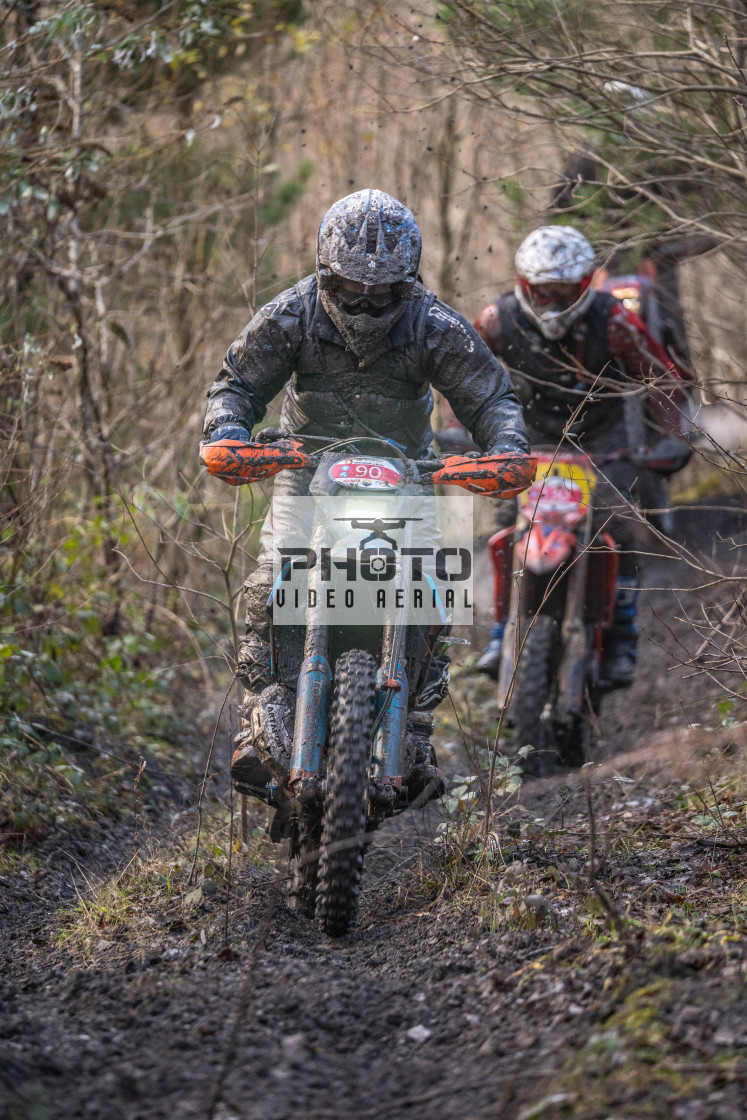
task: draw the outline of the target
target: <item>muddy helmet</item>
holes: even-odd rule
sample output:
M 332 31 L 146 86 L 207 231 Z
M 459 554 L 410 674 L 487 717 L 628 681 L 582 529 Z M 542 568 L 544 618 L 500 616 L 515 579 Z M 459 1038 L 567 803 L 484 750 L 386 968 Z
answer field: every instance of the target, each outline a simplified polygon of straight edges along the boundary
M 575 320 L 585 312 L 594 297 L 594 290 L 591 285 L 595 269 L 596 255 L 591 245 L 584 235 L 574 228 L 565 226 L 545 226 L 535 230 L 527 236 L 518 249 L 515 260 L 516 278 L 515 294 L 524 312 L 547 339 L 559 339 L 565 335 Z M 567 301 L 543 298 L 543 288 L 550 289 L 566 288 L 568 293 Z
M 411 212 L 398 200 L 378 189 L 365 189 L 353 193 L 336 202 L 325 215 L 320 226 L 317 244 L 317 278 L 321 291 L 340 291 L 344 280 L 348 289 L 366 288 L 365 298 L 374 297 L 375 302 L 412 297 L 417 277 L 422 243 L 419 228 Z

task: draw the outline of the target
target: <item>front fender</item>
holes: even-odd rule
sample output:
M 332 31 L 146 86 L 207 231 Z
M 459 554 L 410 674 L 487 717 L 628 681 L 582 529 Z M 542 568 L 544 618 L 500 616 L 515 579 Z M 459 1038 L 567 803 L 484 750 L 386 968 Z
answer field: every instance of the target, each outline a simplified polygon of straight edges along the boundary
M 576 545 L 576 534 L 562 527 L 552 527 L 549 531 L 539 522 L 534 522 L 530 528 L 526 545 L 526 567 L 535 574 L 542 575 L 559 568 L 572 554 Z

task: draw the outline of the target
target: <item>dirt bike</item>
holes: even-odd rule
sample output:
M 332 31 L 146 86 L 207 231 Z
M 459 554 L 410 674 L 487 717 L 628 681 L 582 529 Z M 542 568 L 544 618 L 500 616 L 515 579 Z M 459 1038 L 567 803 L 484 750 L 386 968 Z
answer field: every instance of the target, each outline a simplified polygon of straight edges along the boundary
M 251 716 L 254 748 L 274 776 L 265 789 L 248 787 L 246 791 L 276 808 L 269 837 L 274 841 L 287 840 L 290 860 L 289 903 L 303 914 L 316 917 L 323 931 L 332 936 L 346 935 L 356 920 L 365 839 L 383 820 L 411 804 L 405 778 L 413 765 L 418 745 L 418 714 L 429 694 L 444 678 L 443 653 L 450 643 L 447 613 L 434 585 L 430 587 L 438 618 L 426 624 L 405 624 L 397 614 L 382 625 L 338 626 L 319 621 L 310 597 L 319 590 L 317 568 L 308 584 L 305 614 L 301 625 L 272 625 L 272 684 L 265 688 Z M 357 495 L 356 517 L 334 517 L 348 523 L 339 530 L 346 536 L 325 554 L 320 542 L 326 514 L 319 508 L 310 527 L 310 549 L 294 549 L 272 587 L 267 610 L 278 609 L 292 565 L 321 555 L 328 568 L 355 563 L 376 543 L 376 555 L 365 560 L 394 563 L 399 586 L 406 590 L 421 573 L 390 548 L 393 519 L 365 515 L 379 493 L 420 500 L 438 485 L 459 486 L 471 492 L 514 497 L 534 478 L 535 460 L 525 456 L 466 457 L 413 461 L 386 440 L 317 440 L 327 446 L 310 453 L 303 448 L 313 437 L 289 436 L 268 429 L 251 446 L 228 440 L 202 445 L 201 457 L 209 472 L 233 484 L 259 481 L 285 469 L 314 468 L 309 494 L 323 496 Z
M 536 452 L 538 465 L 535 483 L 519 497 L 516 525 L 498 532 L 489 541 L 494 571 L 495 618 L 505 620 L 498 683 L 498 705 L 513 728 L 515 744 L 534 748 L 521 764 L 524 771 L 535 776 L 543 776 L 559 765 L 580 766 L 588 759 L 591 721 L 598 712 L 602 696 L 613 686 L 603 678 L 604 635 L 613 622 L 618 564 L 615 540 L 604 531 L 592 538 L 592 497 L 599 475 L 587 455 Z

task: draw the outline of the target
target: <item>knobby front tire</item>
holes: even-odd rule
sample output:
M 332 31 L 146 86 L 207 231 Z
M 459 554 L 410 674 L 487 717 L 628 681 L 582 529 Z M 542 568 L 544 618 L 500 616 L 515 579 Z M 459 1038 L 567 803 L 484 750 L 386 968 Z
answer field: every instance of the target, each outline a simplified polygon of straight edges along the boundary
M 351 649 L 337 659 L 333 688 L 328 746 L 326 794 L 322 830 L 316 914 L 321 929 L 330 936 L 345 936 L 354 925 L 357 914 L 364 844 L 370 770 L 371 737 L 374 715 L 376 666 L 372 656 L 362 651 Z
M 520 763 L 525 775 L 536 777 L 546 776 L 554 770 L 557 762 L 557 746 L 555 734 L 555 704 L 557 692 L 557 663 L 560 646 L 560 626 L 551 616 L 539 614 L 532 621 L 526 635 L 515 677 L 514 689 L 508 714 L 514 728 L 514 739 L 518 749 L 529 744 L 535 749 Z

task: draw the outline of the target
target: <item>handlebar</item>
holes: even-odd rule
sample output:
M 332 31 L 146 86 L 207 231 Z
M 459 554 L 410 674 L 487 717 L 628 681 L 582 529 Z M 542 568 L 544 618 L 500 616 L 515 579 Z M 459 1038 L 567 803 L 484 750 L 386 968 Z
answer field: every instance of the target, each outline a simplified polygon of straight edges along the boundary
M 530 485 L 536 473 L 536 459 L 530 456 L 508 453 L 491 456 L 457 455 L 441 459 L 409 460 L 403 452 L 385 439 L 361 436 L 336 439 L 283 432 L 277 429 L 269 428 L 264 430 L 249 444 L 229 439 L 201 444 L 200 458 L 208 471 L 232 485 L 238 485 L 264 480 L 283 470 L 316 467 L 325 453 L 351 445 L 358 454 L 356 443 L 379 443 L 385 447 L 388 454 L 396 454 L 403 462 L 413 462 L 419 473 L 435 484 L 456 485 L 478 494 L 490 494 L 504 498 L 514 497 Z M 305 441 L 322 442 L 326 445 L 314 454 L 302 450 Z
M 325 447 L 321 449 L 316 457 L 312 453 L 311 458 L 318 458 L 322 454 L 347 446 L 354 448 L 359 453 L 354 445 L 361 443 L 369 444 L 374 443 L 380 444 L 385 448 L 388 455 L 396 455 L 401 461 L 410 461 L 400 446 L 391 441 L 380 437 L 362 435 L 342 437 L 333 437 L 317 436 L 304 433 L 289 433 L 273 428 L 267 428 L 259 432 L 255 438 L 256 442 L 265 443 L 270 443 L 280 440 L 288 439 L 303 442 L 325 443 Z

